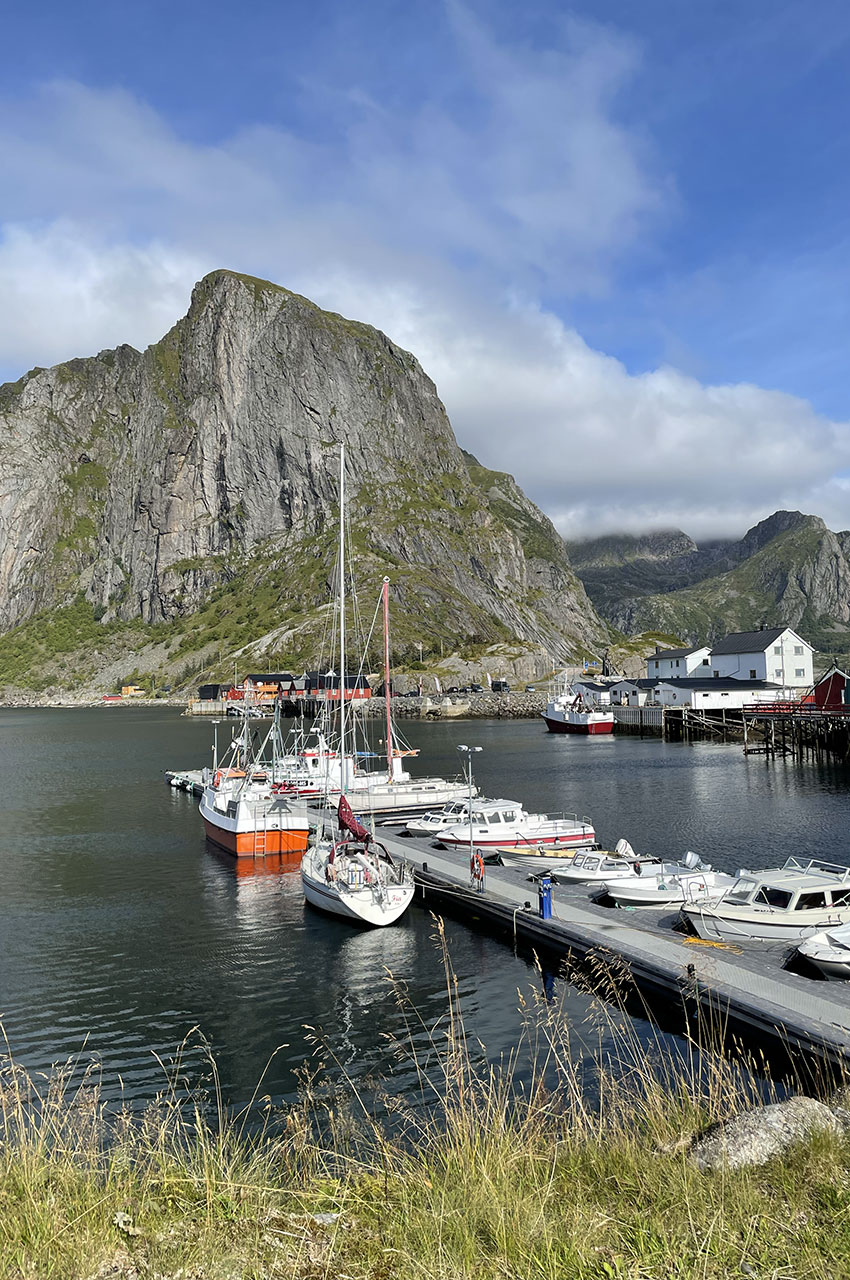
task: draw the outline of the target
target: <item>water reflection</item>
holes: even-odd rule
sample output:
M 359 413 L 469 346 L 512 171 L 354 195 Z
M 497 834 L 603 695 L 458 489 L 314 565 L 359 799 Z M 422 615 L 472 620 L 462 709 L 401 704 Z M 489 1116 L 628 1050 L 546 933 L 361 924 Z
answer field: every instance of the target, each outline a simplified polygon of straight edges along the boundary
M 0 844 L 5 906 L 0 918 L 0 1008 L 11 1045 L 23 1064 L 38 1071 L 85 1047 L 101 1057 L 109 1087 L 141 1103 L 164 1085 L 153 1051 L 165 1059 L 196 1025 L 213 1046 L 226 1092 L 235 1102 L 246 1100 L 278 1046 L 266 1083 L 274 1099 L 292 1098 L 299 1068 L 313 1060 L 312 1028 L 357 1081 L 387 1075 L 390 1089 L 403 1093 L 416 1087 L 416 1069 L 393 1051 L 406 1042 L 428 1057 L 444 1033 L 447 1010 L 446 974 L 432 916 L 417 907 L 394 929 L 364 932 L 305 908 L 296 859 L 234 860 L 206 843 L 193 798 L 165 787 L 161 773 L 168 767 L 199 767 L 209 761 L 210 727 L 163 709 L 1 712 L 0 785 L 5 802 Z M 795 852 L 846 860 L 847 769 L 741 757 L 740 746 L 665 744 L 655 739 L 599 739 L 590 743 L 549 735 L 534 722 L 411 725 L 407 736 L 424 751 L 420 770 L 455 774 L 459 740 L 482 744 L 475 774 L 485 792 L 516 794 L 529 808 L 588 812 L 606 841 L 625 834 L 636 847 L 670 856 L 692 847 L 722 868 L 775 862 Z M 595 1005 L 587 996 L 499 942 L 450 920 L 445 930 L 470 1044 L 486 1060 L 497 1060 L 517 1044 L 530 1011 L 539 1004 L 567 1030 L 577 1054 L 611 1033 L 591 1022 Z M 629 1024 L 648 1045 L 656 1033 L 639 1018 Z M 193 1047 L 189 1065 L 200 1071 L 204 1055 Z M 519 1075 L 531 1068 L 526 1050 Z

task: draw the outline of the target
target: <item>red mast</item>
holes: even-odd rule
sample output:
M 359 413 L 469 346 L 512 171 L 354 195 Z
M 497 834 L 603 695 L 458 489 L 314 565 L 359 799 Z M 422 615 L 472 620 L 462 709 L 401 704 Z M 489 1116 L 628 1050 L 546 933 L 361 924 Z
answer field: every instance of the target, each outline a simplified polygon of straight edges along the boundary
M 391 704 L 390 662 L 389 633 L 389 578 L 385 576 L 383 582 L 384 655 L 384 680 L 386 711 L 386 743 L 388 778 L 389 783 L 393 782 L 393 754 Z

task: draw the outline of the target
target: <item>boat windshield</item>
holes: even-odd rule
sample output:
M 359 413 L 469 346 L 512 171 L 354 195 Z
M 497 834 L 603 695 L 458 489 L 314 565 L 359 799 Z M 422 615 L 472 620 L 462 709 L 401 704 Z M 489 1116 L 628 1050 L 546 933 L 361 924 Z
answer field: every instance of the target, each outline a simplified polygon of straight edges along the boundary
M 763 885 L 753 899 L 755 904 L 766 905 L 779 909 L 788 909 L 793 894 L 789 891 Z
M 741 904 L 748 902 L 755 887 L 755 880 L 739 879 L 726 895 L 726 901 Z
M 516 822 L 516 816 L 515 812 L 509 811 L 505 811 L 502 815 L 504 822 L 508 823 L 512 823 Z

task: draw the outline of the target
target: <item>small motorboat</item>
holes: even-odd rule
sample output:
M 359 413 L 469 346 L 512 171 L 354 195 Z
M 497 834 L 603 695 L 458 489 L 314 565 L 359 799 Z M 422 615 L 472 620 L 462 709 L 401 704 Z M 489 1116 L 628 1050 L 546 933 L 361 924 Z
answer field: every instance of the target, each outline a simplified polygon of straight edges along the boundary
M 556 874 L 560 882 L 579 884 L 603 884 L 612 879 L 637 878 L 645 868 L 656 868 L 661 865 L 657 859 L 638 857 L 627 840 L 620 839 L 612 852 L 598 848 L 587 850 L 576 850 L 573 856 L 557 867 Z
M 718 895 L 734 884 L 736 877 L 725 873 L 713 871 L 709 863 L 704 863 L 695 852 L 689 851 L 680 863 L 663 863 L 645 868 L 640 864 L 640 873 L 606 881 L 603 887 L 608 895 L 618 906 L 643 907 L 656 907 L 700 901 L 711 895 Z
M 817 967 L 830 980 L 845 980 L 850 978 L 850 923 L 814 933 L 799 944 L 796 952 Z
M 818 932 L 830 932 L 837 927 L 850 922 L 850 868 L 816 859 L 805 861 L 792 857 L 782 867 L 755 871 L 740 871 L 731 886 L 722 893 L 695 903 L 684 903 L 682 910 L 694 931 L 704 939 L 724 941 L 800 942 Z
M 595 832 L 589 818 L 580 818 L 575 814 L 536 814 L 527 812 L 514 802 L 501 800 L 489 801 L 478 800 L 474 803 L 471 815 L 467 814 L 466 820 L 445 828 L 436 834 L 436 841 L 448 848 L 468 849 L 472 845 L 483 852 L 496 852 L 522 850 L 532 851 L 540 844 L 564 847 L 590 846 L 596 842 Z
M 407 822 L 404 827 L 404 832 L 409 835 L 439 837 L 443 831 L 464 821 L 468 821 L 469 803 L 468 799 L 464 801 L 458 801 L 445 805 L 442 809 L 429 811 Z M 517 809 L 521 809 L 521 804 L 512 800 L 486 800 L 482 798 L 477 803 Z

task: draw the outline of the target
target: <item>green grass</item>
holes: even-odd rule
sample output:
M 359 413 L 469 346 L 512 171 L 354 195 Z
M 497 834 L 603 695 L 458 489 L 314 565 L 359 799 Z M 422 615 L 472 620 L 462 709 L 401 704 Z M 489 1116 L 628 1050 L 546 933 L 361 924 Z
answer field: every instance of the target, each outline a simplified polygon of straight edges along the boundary
M 424 1280 L 566 1280 L 767 1277 L 835 1279 L 850 1274 L 850 1148 L 835 1136 L 818 1135 L 761 1168 L 701 1175 L 685 1156 L 691 1133 L 756 1101 L 752 1076 L 706 1046 L 692 1048 L 674 1068 L 660 1051 L 642 1047 L 617 1007 L 596 1005 L 589 1026 L 569 1027 L 556 1007 L 525 1008 L 526 1048 L 534 1047 L 534 1071 L 519 1081 L 516 1048 L 495 1068 L 467 1038 L 455 978 L 446 951 L 447 1012 L 436 1028 L 424 1029 L 403 990 L 395 989 L 408 1026 L 408 1039 L 387 1044 L 387 1058 L 413 1061 L 422 1095 L 418 1108 L 387 1098 L 382 1108 L 361 1095 L 359 1082 L 329 1060 L 330 1088 L 306 1077 L 298 1104 L 279 1113 L 261 1103 L 262 1081 L 250 1106 L 237 1114 L 226 1109 L 213 1060 L 208 1093 L 187 1093 L 181 1056 L 164 1079 L 163 1092 L 140 1119 L 126 1111 L 109 1118 L 96 1069 L 60 1068 L 44 1082 L 7 1063 L 0 1092 L 0 1273 L 5 1277 L 205 1277 L 274 1277 Z M 598 1035 L 594 1089 L 588 1089 L 588 1063 L 573 1052 L 578 1040 L 586 1049 Z

